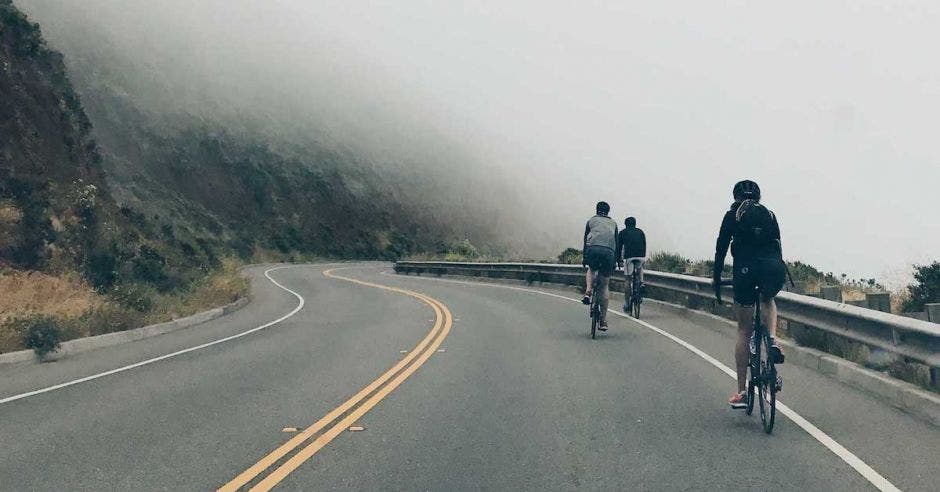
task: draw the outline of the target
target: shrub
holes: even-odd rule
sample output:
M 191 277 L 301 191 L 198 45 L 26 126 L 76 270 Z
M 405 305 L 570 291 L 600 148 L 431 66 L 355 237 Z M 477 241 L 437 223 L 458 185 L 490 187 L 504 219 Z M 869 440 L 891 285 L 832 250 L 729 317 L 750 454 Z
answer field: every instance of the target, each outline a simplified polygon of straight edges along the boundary
M 111 249 L 104 250 L 92 253 L 88 258 L 85 265 L 85 277 L 98 292 L 104 292 L 110 289 L 116 281 L 117 277 L 117 257 Z
M 142 245 L 137 256 L 133 259 L 133 271 L 135 278 L 141 281 L 160 286 L 166 283 L 168 276 L 166 268 L 166 259 L 158 252 L 154 249 L 146 245 Z
M 124 307 L 143 313 L 150 312 L 153 308 L 154 304 L 153 300 L 156 294 L 152 288 L 144 285 L 136 284 L 120 284 L 110 291 L 110 297 Z
M 652 255 L 646 264 L 646 268 L 650 270 L 682 274 L 686 273 L 691 265 L 690 260 L 676 253 L 664 252 L 659 252 Z
M 34 350 L 37 356 L 42 357 L 49 353 L 57 351 L 60 347 L 61 332 L 56 319 L 54 317 L 46 315 L 32 315 L 12 322 L 16 330 L 23 334 L 23 344 L 26 348 Z
M 915 283 L 908 286 L 910 297 L 904 305 L 905 311 L 919 311 L 923 310 L 926 303 L 940 302 L 940 261 L 935 261 L 929 265 L 914 265 L 914 275 Z
M 557 259 L 559 264 L 581 264 L 582 258 L 582 254 L 581 250 L 574 248 L 568 248 L 565 249 L 562 253 L 558 255 Z
M 465 239 L 461 241 L 455 241 L 447 246 L 444 255 L 446 261 L 457 261 L 477 259 L 481 256 L 476 247 L 470 243 L 468 239 Z
M 687 271 L 691 275 L 711 278 L 713 274 L 715 264 L 714 260 L 700 260 L 691 264 Z M 722 277 L 730 277 L 732 274 L 731 266 L 726 263 L 722 269 Z

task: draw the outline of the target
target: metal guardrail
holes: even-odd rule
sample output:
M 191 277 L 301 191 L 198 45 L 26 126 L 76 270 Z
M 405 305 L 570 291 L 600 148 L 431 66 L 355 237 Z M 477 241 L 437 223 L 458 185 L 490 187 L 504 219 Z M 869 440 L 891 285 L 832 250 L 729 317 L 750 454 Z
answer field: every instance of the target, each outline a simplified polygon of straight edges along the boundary
M 850 305 L 782 291 L 777 297 L 778 314 L 781 318 L 826 332 L 930 367 L 932 379 L 937 378 L 937 369 L 940 365 L 940 324 L 933 323 Z M 489 278 L 498 278 L 569 285 L 583 284 L 584 268 L 577 265 L 522 263 L 421 262 L 402 261 L 395 264 L 395 271 L 399 273 L 426 273 L 438 275 L 456 275 Z M 715 300 L 710 278 L 705 278 L 646 270 L 645 285 L 691 296 Z M 613 288 L 622 287 L 622 278 L 611 278 Z M 724 299 L 732 299 L 731 289 L 725 286 L 728 295 Z

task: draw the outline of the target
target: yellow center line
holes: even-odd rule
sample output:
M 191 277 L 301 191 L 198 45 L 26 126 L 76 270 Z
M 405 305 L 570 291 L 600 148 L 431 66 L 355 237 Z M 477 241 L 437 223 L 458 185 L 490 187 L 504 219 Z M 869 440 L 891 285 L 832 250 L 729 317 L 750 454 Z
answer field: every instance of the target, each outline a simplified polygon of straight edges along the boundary
M 223 491 L 235 491 L 247 484 L 342 415 L 354 407 L 371 394 L 376 393 L 359 407 L 274 471 L 250 490 L 269 490 L 338 435 L 346 428 L 359 419 L 419 368 L 436 350 L 450 331 L 452 323 L 452 315 L 444 304 L 426 295 L 413 291 L 359 280 L 334 274 L 335 268 L 323 272 L 326 277 L 348 281 L 361 285 L 390 291 L 414 297 L 431 306 L 435 313 L 435 324 L 426 336 L 408 355 L 377 379 L 361 390 L 355 395 L 312 425 L 273 451 L 218 490 Z M 391 382 L 384 386 L 391 378 Z

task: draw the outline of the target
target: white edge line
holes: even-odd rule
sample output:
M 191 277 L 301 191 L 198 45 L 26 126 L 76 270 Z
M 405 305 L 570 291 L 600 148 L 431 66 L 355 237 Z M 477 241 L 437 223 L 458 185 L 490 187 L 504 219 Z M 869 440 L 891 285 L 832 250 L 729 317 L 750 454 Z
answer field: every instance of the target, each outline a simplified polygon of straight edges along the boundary
M 846 463 L 878 489 L 882 491 L 900 492 L 898 488 L 853 453 L 837 442 L 830 436 L 790 408 L 778 400 L 777 404 L 779 411 Z M 669 339 L 690 351 L 732 378 L 736 378 L 736 372 L 719 361 L 686 341 L 659 328 L 645 321 L 637 319 L 609 308 L 608 312 L 637 323 Z M 414 278 L 475 286 L 495 287 L 534 293 L 579 303 L 579 299 L 537 290 L 485 282 L 472 282 L 416 276 L 401 276 L 401 278 Z
M 271 272 L 282 269 L 296 267 L 300 265 L 285 265 L 271 268 L 264 272 L 264 276 L 276 286 L 294 295 L 299 300 L 298 304 L 293 310 L 277 319 L 243 332 L 188 348 L 103 372 L 32 391 L 11 396 L 0 399 L 0 404 L 7 403 L 49 392 L 86 382 L 133 369 L 184 354 L 240 338 L 277 324 L 293 316 L 304 307 L 305 299 L 296 292 L 282 285 L 269 275 Z M 318 264 L 313 266 L 329 266 L 329 264 Z

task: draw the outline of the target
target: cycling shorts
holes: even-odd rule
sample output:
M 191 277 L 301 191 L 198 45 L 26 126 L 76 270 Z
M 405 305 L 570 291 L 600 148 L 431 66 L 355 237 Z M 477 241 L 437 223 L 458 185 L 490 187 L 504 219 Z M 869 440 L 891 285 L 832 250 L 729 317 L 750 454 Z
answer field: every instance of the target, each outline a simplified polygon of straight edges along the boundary
M 733 283 L 734 299 L 737 304 L 748 307 L 754 305 L 757 301 L 756 287 L 760 285 L 763 300 L 771 300 L 779 293 L 783 286 L 786 278 L 786 267 L 782 260 L 774 258 L 757 258 L 744 261 L 735 259 L 733 270 Z
M 596 272 L 602 276 L 610 277 L 614 271 L 616 262 L 615 259 L 614 251 L 607 247 L 593 245 L 595 246 L 588 246 L 584 251 L 584 259 L 586 264 L 591 268 L 592 272 Z
M 625 276 L 629 277 L 636 271 L 642 271 L 644 265 L 646 260 L 644 257 L 634 257 L 630 258 L 627 258 L 624 263 L 624 269 L 623 269 Z

